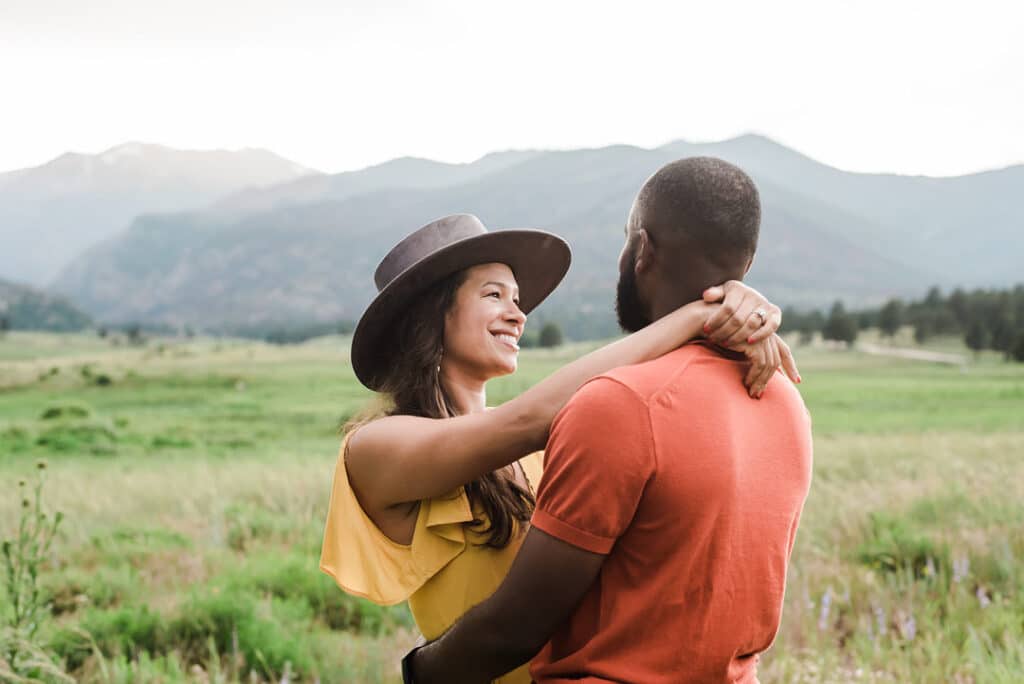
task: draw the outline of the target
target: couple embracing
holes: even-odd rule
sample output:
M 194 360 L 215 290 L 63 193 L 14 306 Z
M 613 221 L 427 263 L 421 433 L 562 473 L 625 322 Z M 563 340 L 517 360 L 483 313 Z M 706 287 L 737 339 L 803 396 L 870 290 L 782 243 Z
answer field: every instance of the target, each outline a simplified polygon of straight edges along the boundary
M 793 384 L 800 381 L 790 351 L 777 334 L 780 310 L 740 281 L 751 265 L 758 239 L 761 206 L 755 184 L 741 169 L 715 158 L 689 158 L 661 167 L 641 188 L 629 214 L 619 266 L 616 311 L 627 336 L 579 358 L 507 403 L 488 408 L 486 381 L 514 372 L 526 315 L 556 287 L 569 267 L 570 249 L 559 237 L 534 229 L 489 232 L 469 214 L 445 217 L 409 235 L 386 256 L 375 273 L 379 294 L 361 318 L 352 342 L 351 363 L 360 382 L 385 396 L 387 407 L 348 426 L 336 468 L 320 565 L 346 591 L 384 605 L 406 601 L 426 641 L 402 660 L 406 682 L 523 684 L 528 682 L 755 683 L 757 660 L 778 631 L 788 562 L 811 475 L 810 419 Z

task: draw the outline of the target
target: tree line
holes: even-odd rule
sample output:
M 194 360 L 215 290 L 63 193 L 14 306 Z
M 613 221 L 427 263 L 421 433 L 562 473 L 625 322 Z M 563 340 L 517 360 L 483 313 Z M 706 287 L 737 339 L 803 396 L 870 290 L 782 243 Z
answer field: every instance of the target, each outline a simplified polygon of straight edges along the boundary
M 841 301 L 836 301 L 828 312 L 786 310 L 783 317 L 783 330 L 800 334 L 802 340 L 808 341 L 818 332 L 825 339 L 853 343 L 862 329 L 877 327 L 883 336 L 891 338 L 904 326 L 912 326 L 915 341 L 920 345 L 937 335 L 962 336 L 968 348 L 976 352 L 991 350 L 1002 353 L 1006 359 L 1024 362 L 1024 285 L 1018 285 L 1010 290 L 978 289 L 969 292 L 959 288 L 944 296 L 938 287 L 932 287 L 923 299 L 908 301 L 893 297 L 880 307 L 848 312 Z

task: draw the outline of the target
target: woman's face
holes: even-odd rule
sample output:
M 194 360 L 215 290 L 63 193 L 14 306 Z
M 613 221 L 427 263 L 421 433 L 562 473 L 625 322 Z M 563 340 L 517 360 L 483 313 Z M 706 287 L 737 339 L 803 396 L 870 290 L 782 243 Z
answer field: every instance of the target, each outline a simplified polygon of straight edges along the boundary
M 511 269 L 503 263 L 490 263 L 469 267 L 465 280 L 456 293 L 454 302 L 446 315 L 443 345 L 444 349 L 442 363 L 459 372 L 481 380 L 485 380 L 514 372 L 517 368 L 518 342 L 523 332 L 526 317 L 518 307 L 519 297 L 518 285 Z

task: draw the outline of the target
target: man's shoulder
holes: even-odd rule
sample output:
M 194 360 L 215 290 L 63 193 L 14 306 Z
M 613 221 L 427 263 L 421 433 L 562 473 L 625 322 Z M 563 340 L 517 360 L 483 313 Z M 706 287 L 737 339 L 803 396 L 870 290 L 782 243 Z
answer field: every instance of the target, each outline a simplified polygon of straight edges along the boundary
M 647 401 L 665 387 L 678 381 L 681 377 L 703 365 L 702 361 L 712 358 L 723 358 L 704 344 L 692 343 L 683 346 L 653 360 L 616 368 L 594 379 L 603 378 L 614 382 L 628 389 L 643 401 Z

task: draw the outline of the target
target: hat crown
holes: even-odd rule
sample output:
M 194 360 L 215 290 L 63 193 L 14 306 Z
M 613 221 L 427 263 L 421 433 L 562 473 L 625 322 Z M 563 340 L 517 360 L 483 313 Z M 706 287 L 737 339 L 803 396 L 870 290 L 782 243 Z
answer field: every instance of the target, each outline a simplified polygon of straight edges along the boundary
M 426 225 L 411 234 L 396 245 L 382 260 L 375 271 L 374 280 L 378 291 L 382 290 L 396 277 L 420 261 L 441 249 L 465 239 L 487 233 L 487 229 L 476 216 L 469 214 L 456 214 L 441 218 Z

